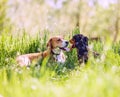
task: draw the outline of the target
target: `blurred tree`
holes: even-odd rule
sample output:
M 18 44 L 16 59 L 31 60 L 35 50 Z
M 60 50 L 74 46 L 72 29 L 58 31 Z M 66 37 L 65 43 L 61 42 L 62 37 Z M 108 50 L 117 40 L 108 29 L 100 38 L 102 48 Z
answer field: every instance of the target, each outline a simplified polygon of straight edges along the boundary
M 82 0 L 81 0 L 79 1 L 78 2 L 78 3 L 76 7 L 77 7 L 77 11 L 75 12 L 76 24 L 75 25 L 76 27 L 80 27 L 80 20 L 81 14 L 82 4 Z
M 119 10 L 120 12 L 118 0 L 116 4 L 116 2 L 111 4 L 109 3 L 107 7 L 102 6 L 105 4 L 100 0 L 14 0 L 16 1 L 11 0 L 14 2 L 17 1 L 21 1 L 22 3 L 17 2 L 19 6 L 17 10 L 16 8 L 16 13 L 13 14 L 13 16 L 17 17 L 16 19 L 18 24 L 21 28 L 21 24 L 23 23 L 27 29 L 28 26 L 28 32 L 31 31 L 32 27 L 36 26 L 36 29 L 40 28 L 41 29 L 47 29 L 51 31 L 52 32 L 61 32 L 58 34 L 65 34 L 68 32 L 70 33 L 76 27 L 78 27 L 79 28 L 81 33 L 92 36 L 96 36 L 109 37 L 113 40 L 116 41 L 116 40 L 118 36 L 119 28 Z M 3 14 L 0 14 L 0 18 L 2 16 L 4 17 L 6 17 L 5 11 L 3 11 L 4 13 L 4 16 L 3 15 Z M 4 28 L 1 26 L 3 26 L 5 22 L 0 22 L 1 28 Z M 109 1 L 110 2 L 112 0 L 104 0 L 108 2 Z M 5 21 L 7 19 L 5 18 L 4 19 L 0 19 Z M 6 5 L 0 3 L 1 6 Z M 5 0 L 0 0 L 0 2 L 4 1 Z M 14 19 L 13 20 L 13 22 L 16 22 Z M 54 33 L 52 34 L 56 34 L 58 33 Z M 110 37 L 111 35 L 112 37 L 112 38 Z M 1 8 L 0 11 L 1 13 Z M 101 1 L 101 5 L 100 3 Z
M 93 35 L 97 36 L 108 37 L 112 39 L 113 41 L 113 39 L 117 39 L 119 27 L 119 12 L 120 14 L 119 10 L 120 12 L 119 6 L 120 4 L 119 3 L 115 3 L 111 4 L 109 2 L 108 6 L 104 6 L 100 4 L 99 4 L 98 0 L 91 0 L 92 2 L 92 4 L 89 9 L 91 8 L 91 10 L 89 10 L 87 16 L 88 14 L 89 18 L 86 26 L 87 30 L 85 31 L 90 32 L 90 36 Z M 90 17 L 89 15 L 90 13 Z
M 7 0 L 0 0 L 0 34 L 2 32 L 5 26 L 5 22 L 7 22 L 6 13 L 6 8 Z
M 44 4 L 45 0 L 33 0 L 36 2 L 40 4 Z
M 115 26 L 115 33 L 113 41 L 114 43 L 117 39 L 117 35 L 118 36 L 120 29 L 119 31 L 120 27 L 120 23 L 119 25 L 120 21 L 120 0 L 117 0 L 116 6 L 115 10 L 116 8 L 116 13 Z

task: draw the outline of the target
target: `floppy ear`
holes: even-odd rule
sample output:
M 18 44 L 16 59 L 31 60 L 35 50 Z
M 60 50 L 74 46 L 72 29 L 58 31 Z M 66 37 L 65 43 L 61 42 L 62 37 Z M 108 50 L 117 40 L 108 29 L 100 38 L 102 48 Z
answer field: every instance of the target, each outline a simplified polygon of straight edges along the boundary
M 88 39 L 85 35 L 84 40 L 87 46 L 88 44 Z
M 51 41 L 53 40 L 51 39 L 50 39 L 47 44 L 48 45 L 46 46 L 51 48 L 52 46 Z

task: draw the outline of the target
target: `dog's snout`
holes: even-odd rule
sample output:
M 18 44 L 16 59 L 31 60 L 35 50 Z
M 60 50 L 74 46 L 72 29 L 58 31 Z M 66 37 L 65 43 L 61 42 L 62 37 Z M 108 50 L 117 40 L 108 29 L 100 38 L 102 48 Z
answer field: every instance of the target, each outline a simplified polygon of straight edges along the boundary
M 65 42 L 68 46 L 69 42 L 68 41 Z

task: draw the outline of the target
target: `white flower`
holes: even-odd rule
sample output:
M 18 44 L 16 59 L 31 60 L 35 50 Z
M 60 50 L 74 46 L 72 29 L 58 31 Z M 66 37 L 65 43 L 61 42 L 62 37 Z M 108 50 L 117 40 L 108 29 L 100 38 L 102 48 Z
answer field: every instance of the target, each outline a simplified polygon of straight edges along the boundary
M 31 88 L 32 90 L 36 90 L 38 88 L 34 85 L 32 85 Z
M 0 93 L 0 97 L 4 97 L 1 95 Z

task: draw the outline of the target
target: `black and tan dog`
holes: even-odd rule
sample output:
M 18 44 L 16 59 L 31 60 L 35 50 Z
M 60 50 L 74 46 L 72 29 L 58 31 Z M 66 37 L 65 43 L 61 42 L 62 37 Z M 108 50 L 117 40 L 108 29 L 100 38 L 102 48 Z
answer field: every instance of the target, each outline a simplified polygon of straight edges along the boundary
M 79 62 L 82 63 L 84 62 L 85 64 L 88 60 L 88 38 L 87 37 L 82 35 L 83 34 L 77 34 L 73 36 L 71 40 L 70 38 L 70 42 L 72 45 L 70 49 L 72 50 L 73 48 L 77 48 L 77 52 L 78 56 L 77 54 Z
M 80 63 L 87 63 L 88 59 L 88 55 L 90 50 L 89 51 L 88 45 L 88 41 L 89 41 L 88 37 L 81 34 L 77 34 L 73 36 L 71 40 L 70 38 L 70 42 L 72 45 L 70 49 L 71 51 L 74 47 L 75 48 L 77 49 L 77 53 L 78 59 Z M 93 55 L 95 56 L 99 56 L 99 53 L 92 51 Z

